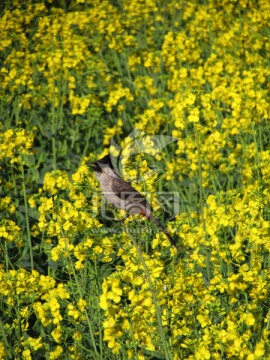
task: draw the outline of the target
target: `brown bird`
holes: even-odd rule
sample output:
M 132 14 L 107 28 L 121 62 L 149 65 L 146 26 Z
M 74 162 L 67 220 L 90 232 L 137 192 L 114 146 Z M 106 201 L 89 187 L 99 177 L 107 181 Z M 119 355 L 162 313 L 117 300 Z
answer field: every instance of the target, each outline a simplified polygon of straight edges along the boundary
M 159 220 L 154 217 L 151 207 L 149 203 L 144 196 L 131 186 L 128 182 L 121 178 L 114 168 L 111 159 L 108 154 L 101 159 L 93 163 L 90 163 L 100 184 L 101 189 L 107 201 L 116 207 L 124 210 L 131 214 L 139 214 L 148 218 L 152 220 L 165 235 L 173 246 L 176 247 L 176 245 L 173 239 L 159 221 Z

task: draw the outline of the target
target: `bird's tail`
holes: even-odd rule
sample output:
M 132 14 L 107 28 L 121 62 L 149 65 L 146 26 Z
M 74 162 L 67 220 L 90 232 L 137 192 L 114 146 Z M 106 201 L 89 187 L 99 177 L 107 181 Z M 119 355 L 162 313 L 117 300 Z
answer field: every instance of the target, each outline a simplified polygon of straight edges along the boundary
M 151 213 L 149 217 L 158 227 L 166 236 L 170 242 L 175 248 L 176 246 L 176 244 L 172 237 L 171 237 L 167 231 L 159 221 L 159 220 L 155 218 Z

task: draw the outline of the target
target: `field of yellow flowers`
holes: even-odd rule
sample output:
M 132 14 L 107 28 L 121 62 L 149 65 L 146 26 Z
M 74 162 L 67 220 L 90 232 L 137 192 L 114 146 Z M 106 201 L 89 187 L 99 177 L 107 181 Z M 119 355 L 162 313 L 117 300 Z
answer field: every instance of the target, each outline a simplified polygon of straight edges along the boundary
M 171 360 L 240 359 L 249 360 L 270 359 L 270 60 L 270 3 L 266 0 L 170 0 L 166 1 L 142 0 L 25 0 L 1 2 L 0 35 L 1 66 L 0 74 L 0 359 L 94 359 L 162 359 Z M 176 241 L 178 249 L 172 249 L 165 236 L 147 221 L 131 216 L 124 220 L 122 212 L 105 206 L 110 217 L 101 212 L 102 199 L 97 181 L 87 164 L 107 154 L 112 140 L 121 146 L 126 157 L 126 176 L 131 180 L 142 174 L 151 174 L 135 185 L 144 194 L 153 194 L 151 204 Z M 159 209 L 158 193 L 163 191 L 179 194 L 179 211 L 172 217 Z M 175 139 L 157 152 L 153 139 L 162 134 Z M 144 145 L 144 151 L 132 155 L 129 144 L 135 140 Z

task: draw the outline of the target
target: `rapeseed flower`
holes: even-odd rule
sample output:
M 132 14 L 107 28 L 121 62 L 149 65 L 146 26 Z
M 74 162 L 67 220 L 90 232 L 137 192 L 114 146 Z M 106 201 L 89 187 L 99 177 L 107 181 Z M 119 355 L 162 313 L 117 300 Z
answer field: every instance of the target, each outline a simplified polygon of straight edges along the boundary
M 269 71 L 267 31 L 270 9 L 268 1 L 210 2 L 184 2 L 168 1 L 165 6 L 154 1 L 126 1 L 119 5 L 103 0 L 92 7 L 84 1 L 70 2 L 68 10 L 52 4 L 34 4 L 29 0 L 22 5 L 18 0 L 3 9 L 0 21 L 2 64 L 0 71 L 1 87 L 0 158 L 1 215 L 0 228 L 2 263 L 0 270 L 1 300 L 5 322 L 3 326 L 5 336 L 0 343 L 0 357 L 29 358 L 44 356 L 51 359 L 97 357 L 102 344 L 104 357 L 110 357 L 110 351 L 123 357 L 143 359 L 149 356 L 164 357 L 167 343 L 174 359 L 240 358 L 251 360 L 265 357 L 269 352 L 268 308 L 269 302 L 269 176 L 268 123 L 270 111 L 269 92 Z M 125 137 L 132 127 L 142 130 L 141 136 L 127 136 L 122 143 L 122 168 L 124 176 L 140 191 L 150 194 L 149 199 L 155 211 L 160 207 L 156 192 L 165 186 L 180 192 L 181 211 L 170 222 L 168 229 L 182 243 L 179 253 L 168 249 L 167 240 L 159 233 L 153 238 L 149 232 L 134 236 L 117 230 L 121 227 L 103 218 L 99 188 L 87 165 L 88 161 L 105 154 L 111 137 Z M 178 140 L 165 150 L 159 149 L 151 136 L 163 133 L 174 136 Z M 148 160 L 151 156 L 164 164 L 164 175 L 154 173 Z M 137 217 L 125 219 L 123 227 L 137 224 Z M 139 242 L 143 265 L 131 240 Z M 118 157 L 119 148 L 111 146 L 112 152 Z M 105 344 L 101 342 L 101 322 Z M 75 170 L 82 155 L 82 164 Z

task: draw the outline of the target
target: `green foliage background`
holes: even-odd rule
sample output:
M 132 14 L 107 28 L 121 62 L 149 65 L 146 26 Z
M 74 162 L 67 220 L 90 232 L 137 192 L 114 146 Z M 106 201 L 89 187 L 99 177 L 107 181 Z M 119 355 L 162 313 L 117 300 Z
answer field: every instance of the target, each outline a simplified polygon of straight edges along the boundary
M 270 4 L 265 0 L 141 1 L 86 1 L 23 1 L 1 2 L 0 35 L 0 288 L 0 358 L 13 359 L 265 359 L 269 357 L 270 222 L 269 215 L 270 152 L 269 147 L 269 24 Z M 149 173 L 154 166 L 161 170 L 141 183 L 132 182 L 137 189 L 151 196 L 151 204 L 164 223 L 168 217 L 160 212 L 157 191 L 173 191 L 179 194 L 180 213 L 168 223 L 167 228 L 179 245 L 177 251 L 170 248 L 167 240 L 150 224 L 135 217 L 126 218 L 123 225 L 102 217 L 99 187 L 86 163 L 107 154 L 112 137 L 122 147 L 126 166 L 124 176 L 130 180 Z M 169 135 L 178 139 L 158 153 L 150 135 Z M 131 157 L 134 128 L 148 152 Z M 123 213 L 108 208 L 113 218 L 122 219 Z

